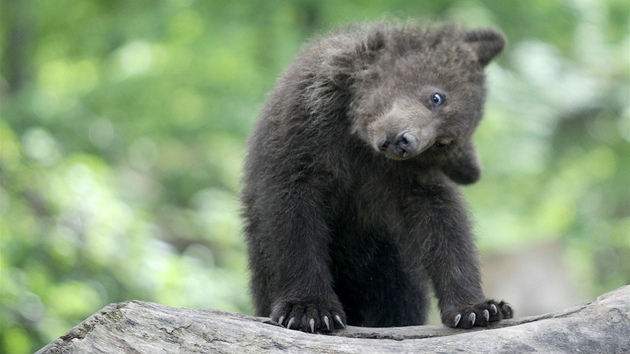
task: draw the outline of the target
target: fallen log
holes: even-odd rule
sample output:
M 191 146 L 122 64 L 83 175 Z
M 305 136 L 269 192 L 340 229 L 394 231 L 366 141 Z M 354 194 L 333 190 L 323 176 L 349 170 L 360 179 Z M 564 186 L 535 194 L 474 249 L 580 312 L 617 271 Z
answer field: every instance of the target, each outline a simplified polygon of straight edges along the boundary
M 517 353 L 530 352 L 553 353 L 630 353 L 630 285 L 600 296 L 593 302 L 550 314 L 504 320 L 484 329 L 458 330 L 439 325 L 433 325 L 391 328 L 365 328 L 349 326 L 333 335 L 309 334 L 283 328 L 268 319 L 215 310 L 174 308 L 154 303 L 135 301 L 110 304 L 37 352 L 42 353 L 262 353 L 275 352 L 298 353 L 441 353 L 448 352 L 477 353 Z

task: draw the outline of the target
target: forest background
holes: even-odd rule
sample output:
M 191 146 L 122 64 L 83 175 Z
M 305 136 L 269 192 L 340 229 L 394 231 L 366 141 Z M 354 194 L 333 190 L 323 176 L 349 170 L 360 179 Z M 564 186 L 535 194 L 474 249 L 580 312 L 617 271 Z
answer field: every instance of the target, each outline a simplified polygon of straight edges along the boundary
M 562 309 L 630 282 L 630 5 L 624 0 L 506 1 L 502 0 L 390 1 L 299 0 L 293 1 L 110 0 L 92 1 L 44 0 L 0 0 L 0 353 L 30 353 L 59 336 L 110 302 L 137 299 L 184 307 L 220 309 L 252 314 L 247 291 L 246 257 L 239 218 L 239 179 L 247 135 L 275 79 L 308 39 L 349 22 L 379 19 L 454 20 L 468 27 L 488 26 L 502 29 L 510 42 L 506 52 L 488 68 L 489 98 L 484 119 L 475 138 L 485 170 L 481 182 L 464 189 L 475 220 L 478 243 L 483 256 L 487 293 L 512 301 L 519 315 Z

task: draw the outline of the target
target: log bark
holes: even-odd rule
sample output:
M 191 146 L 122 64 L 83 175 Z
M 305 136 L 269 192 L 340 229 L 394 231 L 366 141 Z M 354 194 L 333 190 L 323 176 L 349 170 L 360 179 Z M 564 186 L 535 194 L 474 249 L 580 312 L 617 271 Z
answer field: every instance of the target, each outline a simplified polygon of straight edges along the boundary
M 630 353 L 630 286 L 626 286 L 599 297 L 593 302 L 550 314 L 501 321 L 486 329 L 460 330 L 434 325 L 393 328 L 371 328 L 349 327 L 332 335 L 308 334 L 282 328 L 267 319 L 214 310 L 174 308 L 149 302 L 133 301 L 110 304 L 36 353 L 269 353 L 274 352 L 297 353 L 438 353 L 448 352 L 479 353 L 518 353 L 529 352 L 552 353 Z

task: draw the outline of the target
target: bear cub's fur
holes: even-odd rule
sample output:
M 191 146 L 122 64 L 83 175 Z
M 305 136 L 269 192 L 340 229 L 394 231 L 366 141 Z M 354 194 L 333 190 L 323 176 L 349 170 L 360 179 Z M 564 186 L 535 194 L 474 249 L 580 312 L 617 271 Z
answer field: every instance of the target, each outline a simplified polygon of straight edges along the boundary
M 418 26 L 412 23 L 383 23 L 352 25 L 311 42 L 279 79 L 259 117 L 250 138 L 244 171 L 242 198 L 251 277 L 251 290 L 257 315 L 266 316 L 288 328 L 310 332 L 329 331 L 349 325 L 376 327 L 418 325 L 426 322 L 430 282 L 437 297 L 443 323 L 449 327 L 469 328 L 512 317 L 510 304 L 486 299 L 481 289 L 479 267 L 467 212 L 456 184 L 469 184 L 478 181 L 480 170 L 471 138 L 480 120 L 485 97 L 484 68 L 504 48 L 504 36 L 493 29 L 465 30 L 453 25 Z

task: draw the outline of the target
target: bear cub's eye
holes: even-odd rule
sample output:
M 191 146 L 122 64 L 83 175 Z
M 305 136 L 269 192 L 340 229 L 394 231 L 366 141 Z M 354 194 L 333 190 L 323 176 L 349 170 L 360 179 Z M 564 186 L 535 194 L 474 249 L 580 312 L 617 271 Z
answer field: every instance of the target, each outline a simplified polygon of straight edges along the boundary
M 431 101 L 434 107 L 435 108 L 439 107 L 444 101 L 444 95 L 436 92 L 431 95 Z
M 452 140 L 453 139 L 444 137 L 439 139 L 438 139 L 434 144 L 435 147 L 439 148 L 443 148 L 449 145 L 452 141 Z

